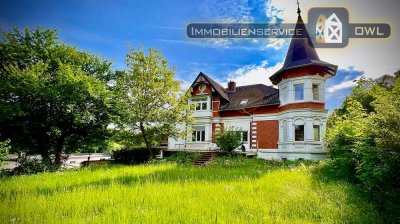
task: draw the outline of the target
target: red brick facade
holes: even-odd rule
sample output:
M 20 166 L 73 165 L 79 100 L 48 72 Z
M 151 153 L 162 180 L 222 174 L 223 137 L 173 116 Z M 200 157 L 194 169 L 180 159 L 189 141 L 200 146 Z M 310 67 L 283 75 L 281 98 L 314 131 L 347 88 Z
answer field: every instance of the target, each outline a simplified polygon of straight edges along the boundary
M 251 126 L 256 126 L 256 129 L 250 130 L 253 131 L 251 132 L 256 131 L 256 139 L 258 144 L 258 148 L 274 149 L 278 149 L 279 129 L 279 121 L 275 120 L 270 120 L 266 121 L 259 121 L 253 122 L 257 124 L 254 124 Z M 251 147 L 254 148 L 256 147 Z

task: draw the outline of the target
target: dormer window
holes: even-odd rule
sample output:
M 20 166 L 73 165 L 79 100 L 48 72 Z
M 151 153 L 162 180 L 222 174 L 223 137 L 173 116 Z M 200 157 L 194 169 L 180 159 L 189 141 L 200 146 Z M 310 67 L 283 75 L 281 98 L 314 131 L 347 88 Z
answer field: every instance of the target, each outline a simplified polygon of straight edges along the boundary
M 193 109 L 196 111 L 201 111 L 208 110 L 208 98 L 206 97 L 202 97 L 198 98 L 194 98 L 190 101 L 192 101 Z
M 295 100 L 297 101 L 304 100 L 304 84 L 294 84 Z
M 240 102 L 241 106 L 242 104 L 246 104 L 248 101 L 248 99 L 244 99 Z

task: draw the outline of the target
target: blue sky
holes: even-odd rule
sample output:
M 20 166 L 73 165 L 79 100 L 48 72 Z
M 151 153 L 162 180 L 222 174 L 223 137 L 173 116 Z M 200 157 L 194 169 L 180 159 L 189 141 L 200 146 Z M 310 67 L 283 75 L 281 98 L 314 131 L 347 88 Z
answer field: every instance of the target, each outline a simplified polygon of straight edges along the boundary
M 40 26 L 58 29 L 62 41 L 74 45 L 81 49 L 96 53 L 105 58 L 113 61 L 114 69 L 123 69 L 128 46 L 135 47 L 141 45 L 145 48 L 155 48 L 160 50 L 171 65 L 176 66 L 177 78 L 183 81 L 186 85 L 191 82 L 201 70 L 223 84 L 231 79 L 237 81 L 239 85 L 257 83 L 263 83 L 269 85 L 268 77 L 282 65 L 288 46 L 288 41 L 260 40 L 195 40 L 187 38 L 185 28 L 187 24 L 195 22 L 279 22 L 297 19 L 295 0 L 288 1 L 262 0 L 216 0 L 194 1 L 182 0 L 112 1 L 41 1 L 1 0 L 0 19 L 0 29 L 3 31 L 15 26 L 19 28 Z M 367 68 L 360 66 L 369 62 L 342 65 L 339 59 L 339 70 L 336 76 L 327 83 L 327 109 L 337 108 L 353 86 L 353 80 L 365 74 Z M 323 60 L 336 64 L 329 59 L 335 60 L 343 56 L 339 50 L 332 53 L 321 52 L 324 55 L 328 55 L 328 59 L 320 56 Z M 313 1 L 302 1 L 303 13 L 308 8 L 313 6 Z M 324 1 L 328 4 L 336 1 Z

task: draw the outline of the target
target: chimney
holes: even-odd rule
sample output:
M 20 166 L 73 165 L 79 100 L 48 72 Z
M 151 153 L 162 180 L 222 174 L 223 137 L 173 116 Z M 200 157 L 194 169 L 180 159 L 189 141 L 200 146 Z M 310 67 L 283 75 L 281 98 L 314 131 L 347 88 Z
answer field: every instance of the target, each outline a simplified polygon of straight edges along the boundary
M 228 91 L 235 91 L 236 89 L 236 83 L 233 81 L 229 81 L 228 85 L 228 89 L 227 87 Z

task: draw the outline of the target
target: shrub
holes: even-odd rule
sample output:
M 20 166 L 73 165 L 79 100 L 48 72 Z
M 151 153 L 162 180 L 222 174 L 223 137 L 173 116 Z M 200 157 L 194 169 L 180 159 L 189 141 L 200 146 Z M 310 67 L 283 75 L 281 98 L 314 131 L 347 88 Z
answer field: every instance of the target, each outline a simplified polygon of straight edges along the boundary
M 10 147 L 9 145 L 10 141 L 9 140 L 5 140 L 7 141 L 0 142 L 0 166 L 1 164 L 8 156 L 9 151 Z
M 241 136 L 239 130 L 237 130 L 231 127 L 228 127 L 223 130 L 216 133 L 216 138 L 215 136 L 216 143 L 220 150 L 226 152 L 231 152 L 242 144 L 241 140 Z
M 4 176 L 26 175 L 34 174 L 44 172 L 52 172 L 56 171 L 60 169 L 61 168 L 50 163 L 43 162 L 41 159 L 37 158 L 30 158 L 22 157 L 24 158 L 19 158 L 17 161 L 17 165 L 14 169 L 10 169 L 1 171 L 1 175 Z
M 159 149 L 151 149 L 152 151 L 146 148 L 127 148 L 119 150 L 113 151 L 113 157 L 115 161 L 115 162 L 125 164 L 138 164 L 147 162 L 152 159 L 151 156 L 156 154 L 159 153 Z
M 202 157 L 203 154 L 202 153 L 194 152 L 175 152 L 170 155 L 165 157 L 164 160 L 164 161 L 171 162 L 175 162 L 179 164 L 191 164 Z
M 400 211 L 400 128 L 400 77 L 396 78 L 392 89 L 382 87 L 369 81 L 362 80 L 352 93 L 343 104 L 341 109 L 336 111 L 330 116 L 325 141 L 327 147 L 332 161 L 327 163 L 330 176 L 340 177 L 361 183 L 363 188 L 376 203 L 381 210 L 385 213 L 383 216 L 387 222 L 391 222 L 395 220 L 400 220 L 400 214 L 394 211 Z M 373 96 L 367 101 L 365 96 Z M 369 89 L 359 89 L 365 86 Z M 364 85 L 367 81 L 370 85 Z

